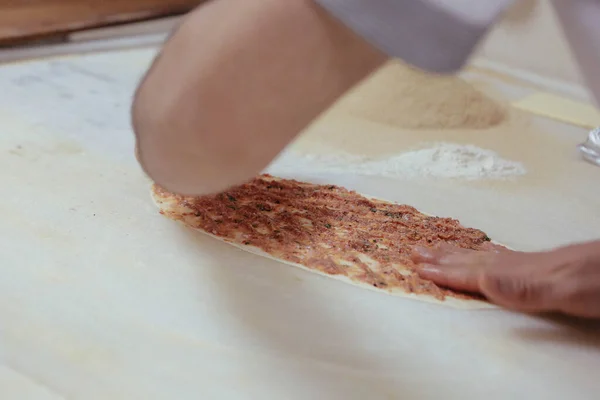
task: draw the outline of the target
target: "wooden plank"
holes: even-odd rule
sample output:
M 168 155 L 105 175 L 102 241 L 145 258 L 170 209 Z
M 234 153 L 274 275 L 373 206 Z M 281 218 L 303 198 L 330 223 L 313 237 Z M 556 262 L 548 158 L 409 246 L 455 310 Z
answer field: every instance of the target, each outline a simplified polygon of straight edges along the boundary
M 50 35 L 57 35 L 80 30 L 121 23 L 148 19 L 184 13 L 189 11 L 202 2 L 202 0 L 0 0 L 0 43 L 8 43 L 34 39 Z
M 57 57 L 79 55 L 89 53 L 106 52 L 118 50 L 137 49 L 145 47 L 154 47 L 159 46 L 168 38 L 168 32 L 163 33 L 148 34 L 84 41 L 70 41 L 57 44 L 47 44 L 35 46 L 17 46 L 0 51 L 0 64 L 6 63 Z
M 174 16 L 146 21 L 130 23 L 113 26 L 103 27 L 70 33 L 68 37 L 68 42 L 81 42 L 93 40 L 98 40 L 118 38 L 171 32 L 182 20 L 183 16 Z

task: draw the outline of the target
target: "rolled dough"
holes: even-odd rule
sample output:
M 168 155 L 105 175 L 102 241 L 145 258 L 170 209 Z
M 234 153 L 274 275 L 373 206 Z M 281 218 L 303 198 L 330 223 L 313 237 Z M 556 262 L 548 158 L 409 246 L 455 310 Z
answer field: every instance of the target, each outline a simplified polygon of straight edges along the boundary
M 257 247 L 250 245 L 242 245 L 225 238 L 213 235 L 203 230 L 191 228 L 222 242 L 228 243 L 234 247 L 250 253 L 296 267 L 306 271 L 344 282 L 351 285 L 385 294 L 441 305 L 458 309 L 492 309 L 497 307 L 487 302 L 473 299 L 463 299 L 448 297 L 444 300 L 440 300 L 428 295 L 409 293 L 397 288 L 387 289 L 375 288 L 368 284 L 355 281 L 343 275 L 331 275 L 314 269 L 308 268 L 304 265 L 277 258 L 269 254 Z M 156 206 L 168 216 L 170 212 L 179 215 L 189 214 L 191 212 L 171 197 L 163 197 L 158 195 L 155 191 L 151 189 L 151 196 Z M 189 228 L 191 224 L 187 224 L 182 218 L 176 220 Z M 387 201 L 370 196 L 363 196 L 375 200 Z

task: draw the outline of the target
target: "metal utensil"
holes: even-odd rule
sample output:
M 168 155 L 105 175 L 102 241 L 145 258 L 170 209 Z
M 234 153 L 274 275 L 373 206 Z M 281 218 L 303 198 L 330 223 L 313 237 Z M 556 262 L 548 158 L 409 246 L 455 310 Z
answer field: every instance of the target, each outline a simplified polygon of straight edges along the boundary
M 600 166 L 600 126 L 590 132 L 586 141 L 578 146 L 578 148 L 582 155 L 585 160 L 594 164 Z

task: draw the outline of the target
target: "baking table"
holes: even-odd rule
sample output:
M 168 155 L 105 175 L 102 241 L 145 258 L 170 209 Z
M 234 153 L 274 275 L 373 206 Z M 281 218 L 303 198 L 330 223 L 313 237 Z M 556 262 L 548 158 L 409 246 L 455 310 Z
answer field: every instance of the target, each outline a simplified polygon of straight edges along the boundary
M 3 65 L 0 69 L 0 323 L 0 398 L 5 399 L 345 399 L 595 399 L 600 388 L 600 325 L 558 318 L 520 315 L 501 310 L 462 311 L 365 290 L 246 253 L 186 229 L 159 215 L 149 196 L 149 182 L 135 162 L 128 114 L 133 88 L 155 53 L 152 48 Z M 339 111 L 324 115 L 296 145 L 319 150 L 328 131 L 346 129 L 350 140 L 376 141 L 378 136 L 403 135 L 399 147 L 385 150 L 394 153 L 422 142 L 440 141 L 475 144 L 524 163 L 529 174 L 510 181 L 411 180 L 355 177 L 342 174 L 294 174 L 299 178 L 341 184 L 368 194 L 413 205 L 426 212 L 460 219 L 465 225 L 478 227 L 499 241 L 518 249 L 531 250 L 599 237 L 600 169 L 580 160 L 574 146 L 585 138 L 585 130 L 515 112 L 518 124 L 486 131 L 406 132 Z M 504 99 L 515 99 L 536 89 L 472 69 L 464 75 L 477 86 Z

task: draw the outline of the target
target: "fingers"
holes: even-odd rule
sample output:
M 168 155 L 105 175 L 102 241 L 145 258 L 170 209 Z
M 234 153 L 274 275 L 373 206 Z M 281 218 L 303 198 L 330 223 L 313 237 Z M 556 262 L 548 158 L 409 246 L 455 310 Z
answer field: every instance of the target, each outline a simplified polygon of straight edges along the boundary
M 522 312 L 540 312 L 549 311 L 556 308 L 555 283 L 551 280 L 538 274 L 539 268 L 534 264 L 524 264 L 517 258 L 512 260 L 508 257 L 499 260 L 492 255 L 481 252 L 475 252 L 471 254 L 453 254 L 445 256 L 438 260 L 438 265 L 425 264 L 417 271 L 422 278 L 431 280 L 438 285 L 460 291 L 467 292 L 480 293 L 490 301 L 496 304 L 509 309 Z
M 436 264 L 440 262 L 443 258 L 451 254 L 464 253 L 469 253 L 473 251 L 464 249 L 451 245 L 447 243 L 441 243 L 437 248 L 415 247 L 412 251 L 411 257 L 415 263 L 431 263 Z
M 442 286 L 461 291 L 480 293 L 493 303 L 512 310 L 529 313 L 556 312 L 587 318 L 600 318 L 600 241 L 586 244 L 574 245 L 551 251 L 538 253 L 524 253 L 501 249 L 490 251 L 466 251 L 454 249 L 416 249 L 413 255 L 414 262 L 421 262 L 422 266 L 418 271 L 420 276 Z
M 413 261 L 424 264 L 419 268 L 418 273 L 422 278 L 430 280 L 440 286 L 447 287 L 458 291 L 480 293 L 479 283 L 482 273 L 482 267 L 490 264 L 492 257 L 490 253 L 470 250 L 460 248 L 447 244 L 443 244 L 434 249 L 422 248 L 415 248 L 413 251 Z
M 418 272 L 421 277 L 431 280 L 438 285 L 460 291 L 479 293 L 492 302 L 506 308 L 523 312 L 536 312 L 547 311 L 554 307 L 554 286 L 552 281 L 539 274 L 540 268 L 536 259 L 530 255 L 515 253 L 495 253 L 476 251 L 466 252 L 444 253 L 437 251 L 428 252 L 420 249 L 418 256 L 431 262 L 422 266 Z
M 451 288 L 458 291 L 476 293 L 480 292 L 479 283 L 481 273 L 481 269 L 474 268 L 470 265 L 462 264 L 446 266 L 427 264 L 421 267 L 418 271 L 418 273 L 422 278 L 430 280 L 436 284 L 443 287 Z
M 551 281 L 539 276 L 539 262 L 529 254 L 518 253 L 494 246 L 489 247 L 490 251 L 471 251 L 443 246 L 436 249 L 415 249 L 414 261 L 424 263 L 418 272 L 421 277 L 432 281 L 438 285 L 460 291 L 479 293 L 483 295 L 492 302 L 509 309 L 525 312 L 547 311 L 556 305 L 553 303 L 555 296 L 553 292 L 554 287 Z

